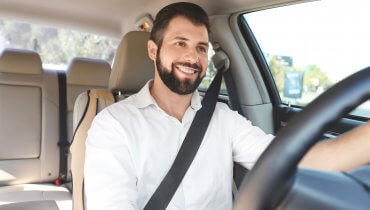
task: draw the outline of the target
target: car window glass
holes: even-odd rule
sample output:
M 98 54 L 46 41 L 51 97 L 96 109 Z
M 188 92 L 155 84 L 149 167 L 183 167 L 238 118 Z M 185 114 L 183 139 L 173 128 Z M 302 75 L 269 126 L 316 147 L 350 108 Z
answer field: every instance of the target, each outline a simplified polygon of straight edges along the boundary
M 248 13 L 243 15 L 255 37 L 273 76 L 281 99 L 283 103 L 301 106 L 305 106 L 327 89 L 344 78 L 370 65 L 370 26 L 369 1 L 353 0 L 328 0 L 324 1 L 317 1 Z M 351 114 L 370 118 L 370 102 L 369 100 L 356 109 Z
M 212 60 L 212 56 L 216 53 L 215 52 L 211 43 L 209 43 L 208 58 L 208 66 L 205 77 L 203 79 L 198 89 L 205 92 L 208 88 L 211 83 L 217 72 L 217 71 Z M 227 95 L 228 95 L 224 79 L 222 79 L 222 82 L 220 90 L 220 94 Z
M 97 58 L 104 59 L 111 63 L 120 40 L 112 38 L 90 33 L 76 31 L 52 27 L 47 27 L 26 23 L 8 20 L 0 20 L 0 52 L 5 48 L 17 48 L 34 50 L 40 54 L 44 67 L 50 69 L 65 69 L 72 58 L 79 56 L 84 57 Z

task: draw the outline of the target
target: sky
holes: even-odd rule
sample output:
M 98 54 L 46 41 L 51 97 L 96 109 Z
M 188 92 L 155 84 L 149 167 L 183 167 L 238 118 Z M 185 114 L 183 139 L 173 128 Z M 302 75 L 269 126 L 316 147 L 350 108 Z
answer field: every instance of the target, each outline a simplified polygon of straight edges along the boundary
M 302 67 L 309 64 L 316 64 L 327 73 L 332 82 L 336 82 L 357 71 L 370 65 L 370 0 L 324 0 L 322 1 L 310 2 L 296 5 L 266 10 L 250 13 L 246 15 L 248 23 L 252 30 L 261 48 L 264 53 L 289 56 L 293 56 L 293 65 Z

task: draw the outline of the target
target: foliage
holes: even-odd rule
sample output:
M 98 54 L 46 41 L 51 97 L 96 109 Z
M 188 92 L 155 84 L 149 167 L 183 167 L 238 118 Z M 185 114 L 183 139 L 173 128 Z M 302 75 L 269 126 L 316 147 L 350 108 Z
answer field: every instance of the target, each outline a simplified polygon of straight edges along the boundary
M 320 86 L 324 90 L 330 87 L 332 83 L 326 74 L 316 65 L 309 65 L 302 68 L 297 67 L 293 66 L 289 66 L 285 65 L 285 62 L 280 60 L 277 55 L 273 55 L 268 63 L 269 66 L 279 92 L 283 92 L 284 88 L 285 78 L 285 72 L 289 70 L 298 71 L 305 71 L 304 78 L 304 87 L 306 87 L 307 91 L 312 92 L 316 92 Z
M 286 68 L 282 63 L 277 57 L 275 54 L 274 56 L 272 56 L 268 64 L 270 68 L 272 74 L 274 78 L 276 86 L 277 86 L 279 92 L 282 92 L 284 89 L 284 77 L 286 69 Z
M 324 90 L 329 88 L 332 84 L 332 83 L 326 74 L 316 65 L 308 65 L 305 71 L 304 83 L 308 89 L 309 91 L 313 92 L 317 91 L 318 87 L 322 87 Z M 317 82 L 315 85 L 315 81 Z
M 53 27 L 45 27 L 10 21 L 0 21 L 0 37 L 7 41 L 6 47 L 29 49 L 34 50 L 39 53 L 44 64 L 68 65 L 71 59 L 77 56 L 99 58 L 104 59 L 111 63 L 113 59 L 115 50 L 118 45 L 118 40 L 112 39 L 98 35 L 69 30 L 52 28 Z M 2 46 L 0 42 L 0 47 Z

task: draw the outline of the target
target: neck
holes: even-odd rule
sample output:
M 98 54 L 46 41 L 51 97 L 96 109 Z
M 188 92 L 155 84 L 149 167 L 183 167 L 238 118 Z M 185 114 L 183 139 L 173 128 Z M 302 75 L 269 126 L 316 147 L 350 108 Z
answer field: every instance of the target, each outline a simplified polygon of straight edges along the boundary
M 185 95 L 181 95 L 174 92 L 169 89 L 160 79 L 156 78 L 155 78 L 152 85 L 150 89 L 150 92 L 152 96 L 155 100 L 160 108 L 164 110 L 167 114 L 176 118 L 181 122 L 184 115 L 191 102 L 192 94 Z

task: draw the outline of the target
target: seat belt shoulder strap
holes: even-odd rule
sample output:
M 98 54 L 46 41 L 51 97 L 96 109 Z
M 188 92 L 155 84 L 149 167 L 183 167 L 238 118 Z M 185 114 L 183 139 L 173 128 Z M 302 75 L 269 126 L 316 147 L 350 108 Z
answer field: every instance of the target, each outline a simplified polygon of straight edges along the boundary
M 66 73 L 63 71 L 58 71 L 57 75 L 58 75 L 59 97 L 59 138 L 58 145 L 60 149 L 59 173 L 59 176 L 57 182 L 60 184 L 66 181 L 67 176 L 68 158 L 68 152 L 70 144 L 67 138 L 67 102 L 66 81 Z
M 227 70 L 229 65 L 228 59 L 226 55 L 223 51 L 218 51 L 223 53 L 223 57 L 216 66 L 219 69 L 215 77 L 207 91 L 202 102 L 202 107 L 196 114 L 178 153 L 170 169 L 146 205 L 144 210 L 164 210 L 168 205 L 189 168 L 194 159 L 201 144 L 204 136 L 206 132 L 215 108 L 217 102 L 221 84 L 223 72 Z

